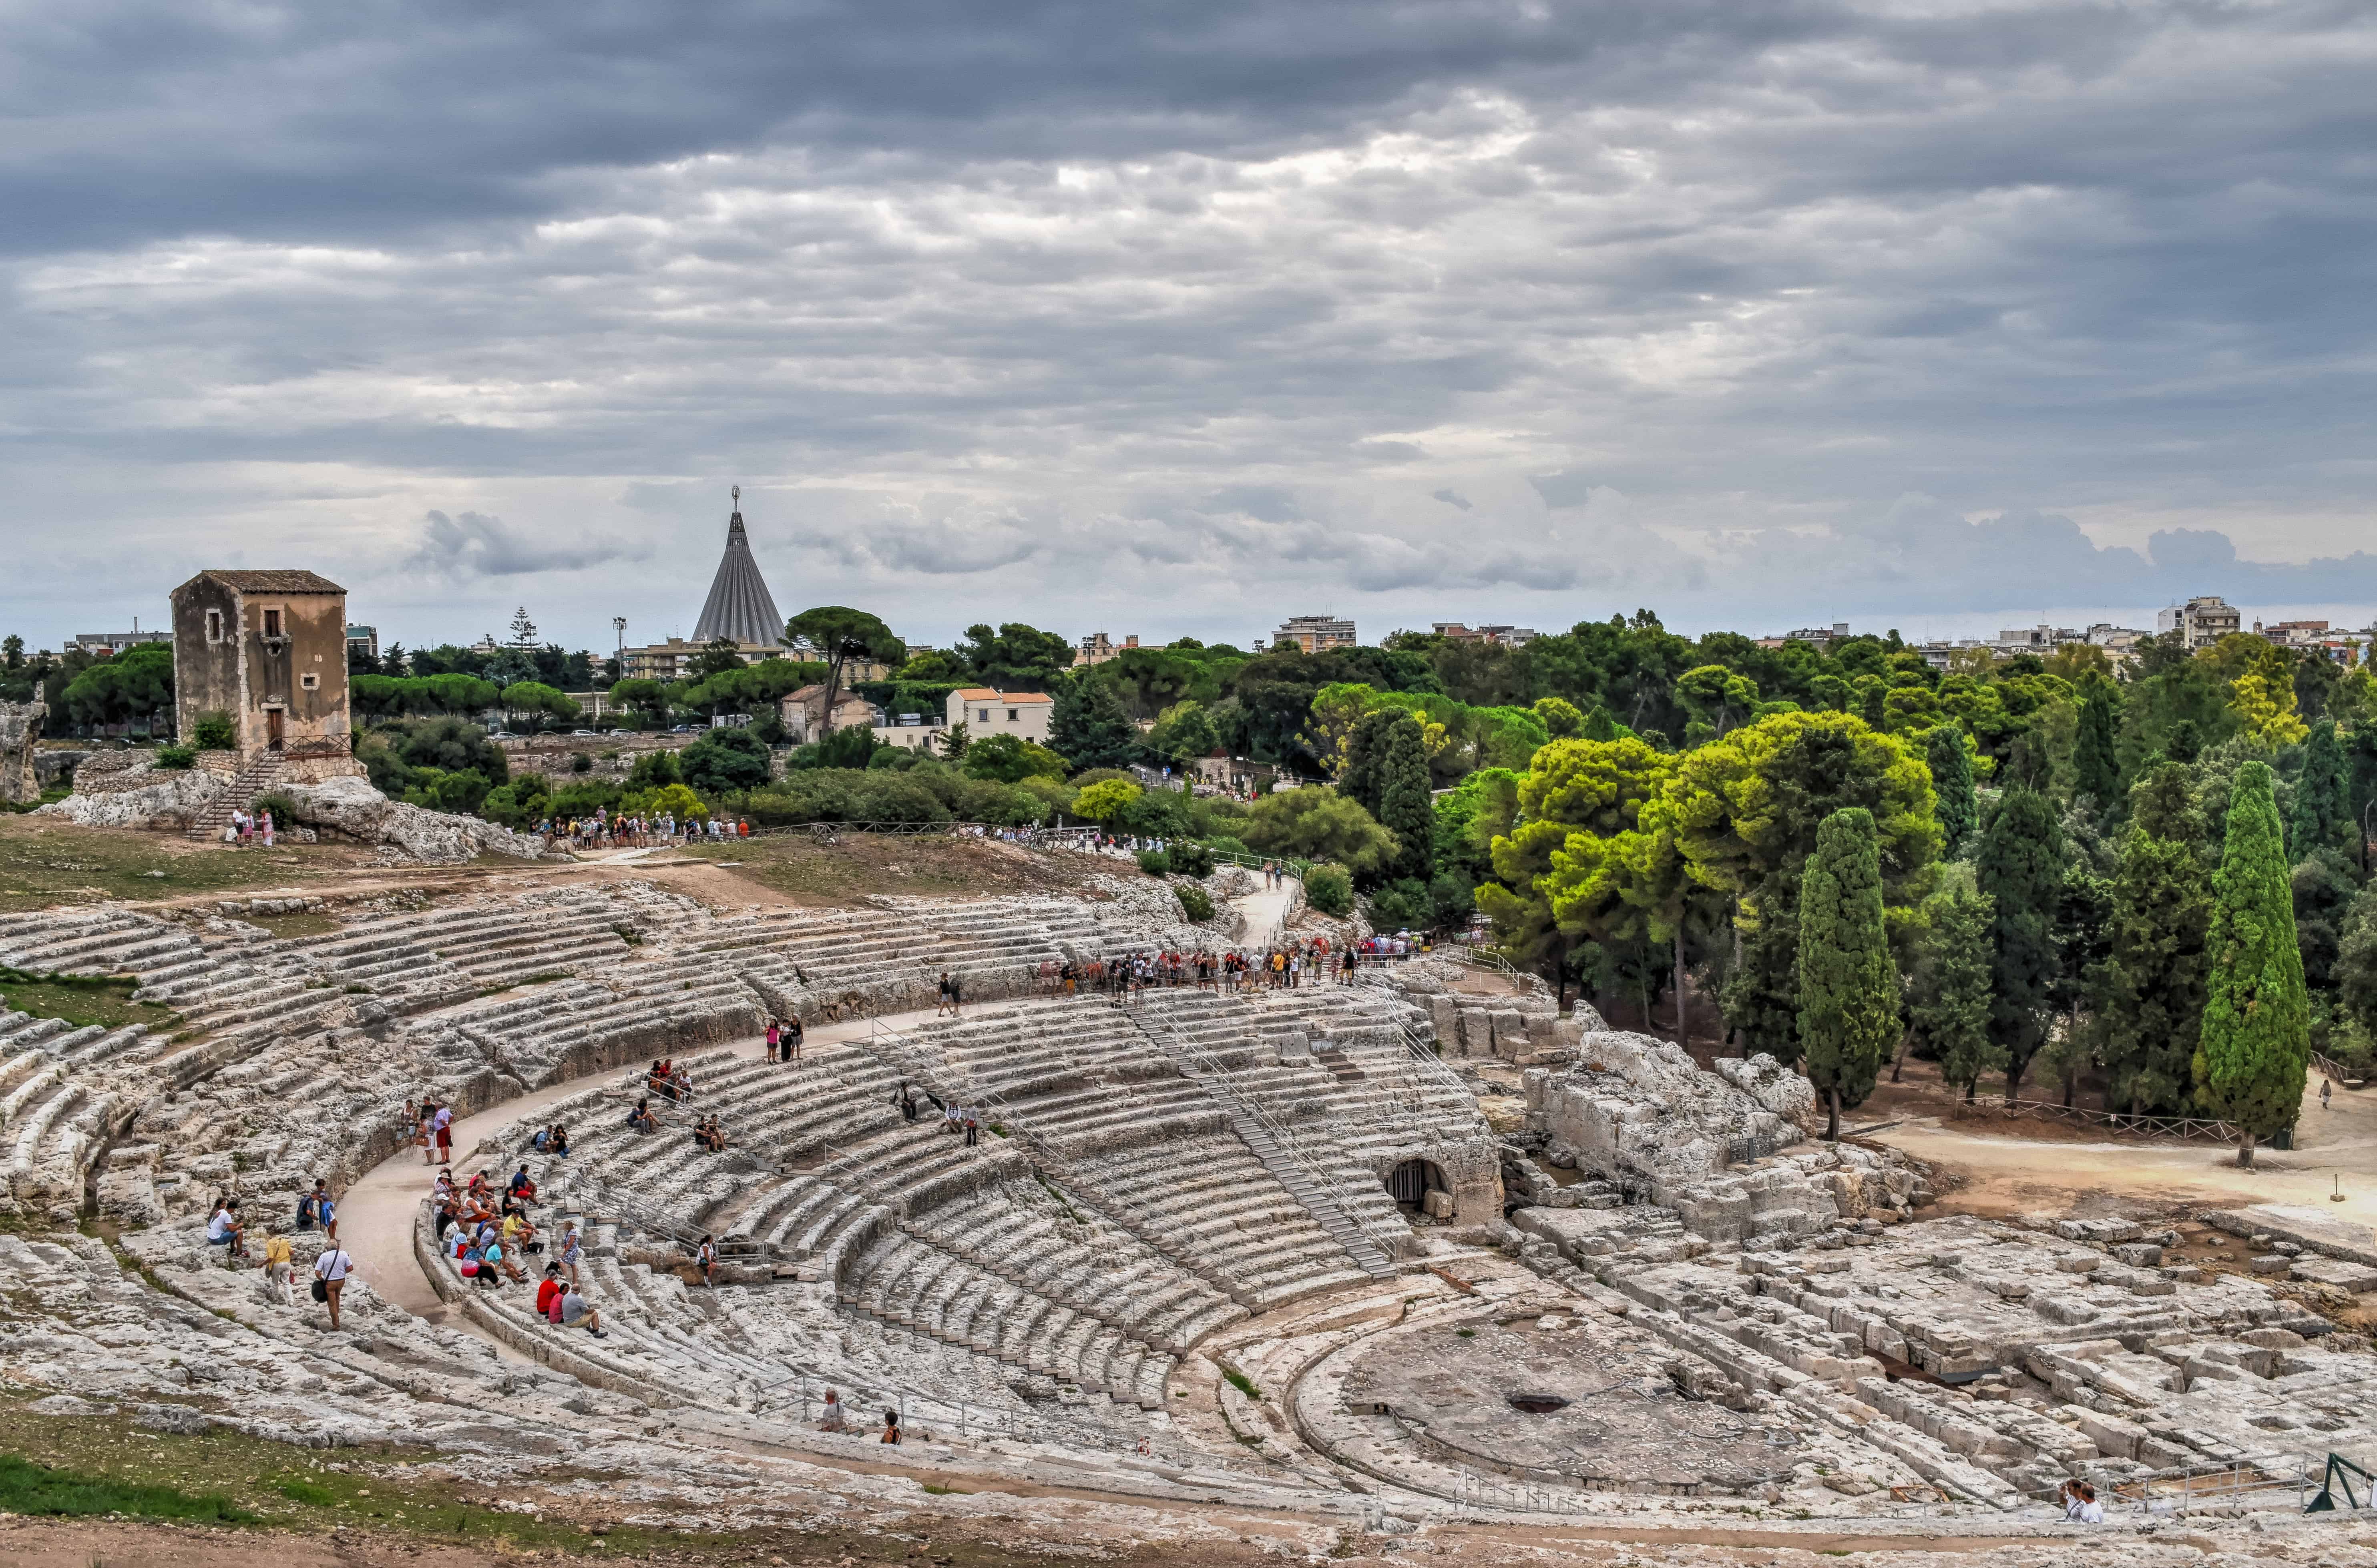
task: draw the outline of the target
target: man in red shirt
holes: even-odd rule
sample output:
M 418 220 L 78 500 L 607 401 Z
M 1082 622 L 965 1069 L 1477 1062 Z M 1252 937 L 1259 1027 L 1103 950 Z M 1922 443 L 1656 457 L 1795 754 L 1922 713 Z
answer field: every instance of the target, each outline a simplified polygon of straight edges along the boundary
M 548 1264 L 536 1295 L 536 1311 L 539 1316 L 550 1320 L 553 1314 L 551 1310 L 554 1300 L 562 1289 L 558 1277 L 560 1271 L 558 1264 Z

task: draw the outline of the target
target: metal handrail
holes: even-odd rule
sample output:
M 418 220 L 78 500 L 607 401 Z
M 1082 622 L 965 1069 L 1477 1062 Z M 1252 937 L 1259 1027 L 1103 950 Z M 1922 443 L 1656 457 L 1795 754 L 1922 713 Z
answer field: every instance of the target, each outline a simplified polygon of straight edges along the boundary
M 1231 1080 L 1232 1069 L 1184 1035 L 1166 1011 L 1158 1009 L 1158 1020 L 1182 1056 L 1196 1066 L 1195 1075 L 1229 1109 L 1247 1116 L 1270 1135 L 1296 1168 L 1323 1191 L 1347 1222 L 1392 1265 L 1401 1250 L 1401 1239 L 1378 1231 L 1347 1193 L 1340 1176 L 1324 1161 L 1315 1158 L 1287 1123 L 1239 1091 Z M 1144 1019 L 1133 1015 L 1142 1029 L 1147 1027 Z

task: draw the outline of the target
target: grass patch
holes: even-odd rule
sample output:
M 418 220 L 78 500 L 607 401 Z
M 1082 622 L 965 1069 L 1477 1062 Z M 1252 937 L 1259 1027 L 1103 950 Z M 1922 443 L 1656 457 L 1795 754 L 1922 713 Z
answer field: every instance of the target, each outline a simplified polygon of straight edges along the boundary
M 131 977 L 90 977 L 41 974 L 0 966 L 0 1000 L 10 1008 L 38 1017 L 61 1019 L 78 1028 L 92 1025 L 113 1028 L 137 1024 L 160 1028 L 177 1020 L 177 1015 L 165 1006 L 130 1000 L 138 981 Z
M 951 1486 L 945 1486 L 929 1483 L 920 1483 L 926 1492 L 935 1495 L 972 1495 L 972 1491 Z
M 703 874 L 750 882 L 804 903 L 844 905 L 861 895 L 889 891 L 909 896 L 1070 891 L 1078 887 L 1081 872 L 1077 858 L 1047 856 L 995 841 L 929 835 L 881 835 L 842 830 L 830 846 L 799 835 L 687 846 L 676 854 L 712 864 L 727 859 L 740 863 Z M 700 897 L 745 902 L 723 886 L 711 894 L 703 883 Z
M 319 912 L 299 911 L 281 914 L 247 914 L 237 917 L 246 923 L 261 927 L 279 938 L 294 938 L 328 934 L 342 929 L 336 919 Z
M 177 833 L 87 827 L 59 819 L 0 813 L 0 911 L 11 912 L 111 899 L 143 901 L 240 893 L 264 887 L 282 887 L 322 874 L 371 869 L 371 850 L 364 847 L 324 844 L 293 847 L 275 856 L 193 843 Z
M 1223 1376 L 1235 1388 L 1248 1398 L 1260 1403 L 1264 1397 L 1259 1387 L 1242 1373 L 1231 1369 L 1223 1368 Z
M 311 1481 L 292 1477 L 274 1482 L 274 1490 L 292 1501 L 311 1505 L 323 1506 L 333 1504 L 338 1501 L 337 1495 L 329 1489 Z
M 1455 1331 L 1457 1336 L 1464 1338 L 1474 1338 L 1476 1333 L 1474 1329 L 1464 1327 Z
M 0 1455 L 0 1510 L 28 1515 L 102 1515 L 230 1523 L 254 1523 L 258 1517 L 218 1493 L 191 1494 L 165 1485 L 132 1482 L 37 1465 L 12 1455 Z

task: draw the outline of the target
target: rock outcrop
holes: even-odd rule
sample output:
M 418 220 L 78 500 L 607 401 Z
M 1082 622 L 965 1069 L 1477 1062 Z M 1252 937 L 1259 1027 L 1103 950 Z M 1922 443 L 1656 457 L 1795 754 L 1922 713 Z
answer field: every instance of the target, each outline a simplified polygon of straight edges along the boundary
M 1784 1157 L 1821 1120 L 1809 1081 L 1763 1054 L 1703 1071 L 1674 1043 L 1622 1030 L 1582 1034 L 1579 1066 L 1562 1073 L 1538 1067 L 1524 1074 L 1530 1129 L 1547 1135 L 1553 1152 L 1608 1182 L 1626 1197 L 1674 1209 L 1686 1230 L 1707 1241 L 1750 1245 L 1767 1236 L 1804 1236 L 1874 1212 L 1905 1210 L 1920 1179 L 1902 1158 L 1845 1145 Z
M 390 800 L 364 778 L 341 778 L 309 785 L 281 785 L 277 790 L 296 806 L 296 822 L 319 829 L 329 829 L 362 841 L 392 846 L 417 860 L 431 863 L 460 863 L 487 852 L 533 860 L 543 851 L 540 840 L 477 818 L 437 812 Z
M 20 804 L 38 800 L 41 791 L 34 766 L 34 752 L 47 707 L 39 698 L 25 704 L 0 702 L 0 803 Z
M 85 826 L 151 829 L 186 828 L 197 814 L 218 801 L 230 783 L 224 777 L 200 768 L 167 769 L 157 767 L 149 755 L 137 753 L 99 753 L 87 759 L 77 772 L 75 793 L 38 809 L 36 814 L 59 816 Z

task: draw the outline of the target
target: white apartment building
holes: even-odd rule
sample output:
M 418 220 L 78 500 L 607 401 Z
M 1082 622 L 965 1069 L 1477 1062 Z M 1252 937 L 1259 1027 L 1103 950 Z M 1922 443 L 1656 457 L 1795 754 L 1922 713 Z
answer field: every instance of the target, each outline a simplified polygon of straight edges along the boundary
M 1356 646 L 1356 624 L 1349 619 L 1341 619 L 1327 615 L 1294 616 L 1282 624 L 1273 635 L 1269 645 L 1271 651 L 1284 651 L 1292 647 L 1308 653 Z
M 964 688 L 950 694 L 947 700 L 946 721 L 949 726 L 966 724 L 969 742 L 995 734 L 1013 734 L 1027 742 L 1044 746 L 1048 743 L 1053 712 L 1053 698 L 1043 693 L 1004 694 L 990 688 Z
M 2182 644 L 2190 651 L 2212 646 L 2222 637 L 2241 631 L 2241 613 L 2218 596 L 2198 596 L 2190 599 L 2184 605 L 2167 607 L 2157 612 L 2157 634 L 2182 633 Z

